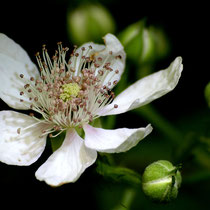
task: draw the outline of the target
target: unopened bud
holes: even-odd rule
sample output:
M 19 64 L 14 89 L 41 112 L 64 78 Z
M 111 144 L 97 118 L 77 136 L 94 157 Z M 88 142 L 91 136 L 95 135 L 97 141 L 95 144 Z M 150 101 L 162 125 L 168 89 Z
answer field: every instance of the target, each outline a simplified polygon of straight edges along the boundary
M 175 199 L 177 199 L 176 198 L 178 194 L 178 190 L 181 184 L 181 175 L 179 171 L 178 172 L 179 167 L 176 167 L 172 165 L 169 161 L 163 160 L 159 160 L 147 166 L 143 174 L 142 179 L 142 188 L 145 195 L 151 199 L 156 202 L 160 202 L 164 203 L 169 202 Z
M 81 44 L 85 42 L 92 41 L 100 41 L 103 36 L 108 33 L 114 33 L 115 29 L 115 25 L 114 20 L 110 12 L 103 6 L 99 4 L 84 4 L 77 8 L 73 11 L 69 11 L 67 15 L 67 29 L 69 33 L 70 38 L 74 43 Z

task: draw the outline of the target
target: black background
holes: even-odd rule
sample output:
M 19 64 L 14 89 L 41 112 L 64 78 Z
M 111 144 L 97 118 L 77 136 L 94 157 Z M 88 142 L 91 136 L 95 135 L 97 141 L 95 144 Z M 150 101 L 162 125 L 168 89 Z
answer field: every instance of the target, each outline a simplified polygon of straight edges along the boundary
M 104 1 L 102 2 L 111 12 L 117 23 L 117 31 L 121 30 L 132 23 L 146 17 L 148 25 L 153 24 L 163 27 L 170 39 L 172 44 L 172 52 L 169 58 L 160 64 L 160 68 L 165 68 L 175 57 L 179 55 L 183 57 L 184 71 L 179 84 L 174 92 L 164 97 L 160 101 L 154 102 L 155 104 L 168 119 L 172 121 L 177 119 L 184 115 L 190 115 L 200 109 L 206 109 L 206 104 L 203 95 L 203 91 L 210 78 L 209 73 L 209 15 L 208 6 L 200 1 L 196 3 L 191 2 L 187 4 L 183 2 L 171 1 L 166 4 L 160 1 L 153 2 L 151 1 Z M 27 51 L 31 58 L 35 61 L 34 54 L 41 49 L 42 44 L 47 44 L 47 46 L 56 46 L 57 41 L 62 41 L 67 45 L 73 44 L 68 39 L 66 29 L 66 13 L 68 6 L 77 6 L 77 1 L 51 1 L 37 0 L 35 1 L 1 1 L 0 8 L 0 32 L 4 33 L 13 39 L 18 43 Z M 29 205 L 42 207 L 44 203 L 48 206 L 58 205 L 62 208 L 67 207 L 70 209 L 78 209 L 86 207 L 96 210 L 92 186 L 97 184 L 97 176 L 93 176 L 94 166 L 81 177 L 79 181 L 74 184 L 65 185 L 61 188 L 52 188 L 43 183 L 36 180 L 33 173 L 48 156 L 49 151 L 46 150 L 41 159 L 29 167 L 24 167 L 8 166 L 4 164 L 0 163 L 0 193 L 7 206 L 14 205 L 25 207 Z M 1 110 L 10 109 L 2 101 L 1 103 Z

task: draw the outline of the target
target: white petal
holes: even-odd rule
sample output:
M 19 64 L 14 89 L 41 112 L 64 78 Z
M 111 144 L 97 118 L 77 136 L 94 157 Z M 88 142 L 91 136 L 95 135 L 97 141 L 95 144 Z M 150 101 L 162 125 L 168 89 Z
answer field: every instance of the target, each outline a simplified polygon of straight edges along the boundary
M 46 136 L 40 137 L 44 128 L 46 128 L 46 125 L 42 123 L 39 123 L 31 117 L 27 115 L 12 111 L 1 111 L 0 114 L 0 160 L 2 162 L 13 165 L 29 165 L 35 162 L 39 158 L 43 151 L 45 147 L 46 141 Z M 20 133 L 19 135 L 17 131 L 19 129 Z
M 91 68 L 97 69 L 95 74 L 96 76 L 99 70 L 108 71 L 103 68 L 103 67 L 106 63 L 110 63 L 109 67 L 113 69 L 113 71 L 110 71 L 108 75 L 104 78 L 102 79 L 103 83 L 103 85 L 107 85 L 109 81 L 110 83 L 111 81 L 111 85 L 109 85 L 110 90 L 114 85 L 113 82 L 116 81 L 114 80 L 119 81 L 124 70 L 125 64 L 125 60 L 126 56 L 122 45 L 118 39 L 113 35 L 112 34 L 108 34 L 103 38 L 106 46 L 92 43 L 92 42 L 87 43 L 78 48 L 75 52 L 75 54 L 78 53 L 78 57 L 75 56 L 71 58 L 72 66 L 72 67 L 76 66 L 75 70 L 75 74 L 78 74 L 78 72 L 81 68 L 84 61 L 84 59 L 82 59 L 82 56 L 89 57 L 96 60 L 96 63 L 100 65 L 101 66 L 98 68 L 94 67 L 95 62 L 94 64 L 93 62 Z M 119 70 L 119 73 L 115 74 L 115 70 Z M 102 58 L 102 61 L 98 61 L 100 60 L 97 58 Z M 83 52 L 82 48 L 86 48 Z M 93 47 L 90 50 L 89 46 Z
M 113 153 L 125 152 L 126 151 L 137 145 L 139 141 L 146 137 L 149 133 L 151 133 L 152 129 L 151 125 L 149 125 L 145 128 L 131 129 L 126 128 L 122 128 L 114 130 L 110 130 L 99 128 L 95 128 L 87 124 L 87 125 L 84 126 L 85 136 L 85 145 L 89 148 L 93 149 L 100 152 Z
M 124 72 L 126 55 L 123 47 L 119 40 L 113 35 L 111 34 L 107 34 L 104 38 L 104 40 L 106 47 L 103 51 L 101 51 L 97 57 L 101 57 L 105 59 L 108 57 L 108 58 L 106 61 L 106 63 L 110 63 L 110 68 L 113 69 L 106 77 L 103 83 L 103 85 L 108 85 L 108 82 L 110 82 L 109 88 L 112 89 L 114 85 L 114 81 L 120 82 L 119 81 L 120 79 L 123 72 Z M 116 70 L 118 70 L 118 73 L 115 73 Z M 103 67 L 104 63 L 103 65 L 101 67 Z M 101 69 L 100 67 L 99 69 L 97 70 Z M 111 52 L 111 56 L 110 54 Z
M 97 115 L 103 116 L 123 113 L 128 111 L 139 107 L 149 103 L 154 100 L 160 97 L 173 90 L 176 86 L 178 82 L 181 75 L 182 69 L 183 71 L 182 58 L 178 56 L 171 64 L 167 69 L 159 71 L 148 76 L 138 81 L 129 87 L 116 97 L 113 102 L 99 111 Z M 114 104 L 118 104 L 118 108 L 114 108 Z
M 28 102 L 28 98 L 25 96 L 20 96 L 20 92 L 23 88 L 26 83 L 25 79 L 29 79 L 31 77 L 38 78 L 39 76 L 38 70 L 29 57 L 25 50 L 19 45 L 5 35 L 0 33 L 0 95 L 1 99 L 11 107 L 17 109 L 27 109 L 24 103 L 20 102 L 20 98 Z M 20 74 L 24 74 L 24 79 L 20 79 Z
M 64 141 L 61 147 L 53 153 L 43 165 L 37 170 L 36 174 L 36 178 L 41 181 L 45 181 L 48 184 L 52 186 L 58 186 L 70 182 L 75 182 L 80 176 L 84 171 L 84 170 L 95 162 L 97 155 L 96 151 L 86 148 L 84 144 L 84 140 L 77 134 L 75 130 L 72 129 L 68 130 Z

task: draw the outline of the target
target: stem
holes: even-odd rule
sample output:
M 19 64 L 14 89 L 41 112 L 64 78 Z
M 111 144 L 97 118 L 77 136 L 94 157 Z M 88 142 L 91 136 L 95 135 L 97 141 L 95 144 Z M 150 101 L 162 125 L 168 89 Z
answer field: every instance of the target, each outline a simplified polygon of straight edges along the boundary
M 151 105 L 146 105 L 148 106 L 144 106 L 139 109 L 136 109 L 135 112 L 136 112 L 149 121 L 158 129 L 167 136 L 170 141 L 175 145 L 176 145 L 182 142 L 183 136 L 181 132 L 179 131 L 166 119 Z
M 134 200 L 136 193 L 137 192 L 133 189 L 130 189 L 130 188 L 126 190 L 125 191 L 123 195 L 121 203 L 117 206 L 112 209 L 115 210 L 127 210 L 131 209 L 131 205 L 133 200 Z

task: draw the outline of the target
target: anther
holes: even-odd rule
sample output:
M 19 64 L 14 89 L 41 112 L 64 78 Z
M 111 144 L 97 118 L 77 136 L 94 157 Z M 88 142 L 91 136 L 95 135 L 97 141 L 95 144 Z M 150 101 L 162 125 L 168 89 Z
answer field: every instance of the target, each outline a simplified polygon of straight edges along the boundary
M 18 128 L 17 131 L 18 134 L 20 134 L 21 128 Z
M 115 70 L 115 73 L 118 74 L 119 72 L 119 70 Z
M 116 80 L 112 83 L 115 85 L 116 85 L 118 81 Z
M 70 69 L 71 72 L 75 72 L 75 69 L 71 68 Z
M 123 56 L 119 55 L 114 58 L 119 59 L 117 58 L 122 59 L 122 57 Z
M 94 63 L 94 65 L 96 68 L 100 67 L 100 65 L 96 63 Z
M 21 90 L 20 95 L 23 95 L 25 93 L 22 91 Z
M 116 104 L 114 104 L 114 108 L 118 108 L 118 105 Z
M 98 71 L 98 72 L 100 76 L 104 76 L 103 75 L 104 72 L 101 70 Z
M 23 78 L 25 76 L 22 74 L 20 74 L 20 77 Z
M 27 84 L 23 86 L 25 87 L 24 88 L 26 89 L 31 85 Z
M 97 61 L 102 61 L 102 58 L 100 57 L 96 58 L 99 60 Z

